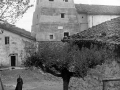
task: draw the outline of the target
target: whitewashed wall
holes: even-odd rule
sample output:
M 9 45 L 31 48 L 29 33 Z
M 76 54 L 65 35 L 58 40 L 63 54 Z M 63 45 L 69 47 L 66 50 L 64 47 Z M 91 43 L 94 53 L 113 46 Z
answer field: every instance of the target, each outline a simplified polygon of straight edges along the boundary
M 11 59 L 10 55 L 13 54 L 17 54 L 16 62 L 16 66 L 21 66 L 22 62 L 22 59 L 23 61 L 26 54 L 26 52 L 25 48 L 29 46 L 31 42 L 32 43 L 34 44 L 35 43 L 31 40 L 27 38 L 25 38 L 19 35 L 2 29 L 0 29 L 1 30 L 4 32 L 0 34 L 0 65 L 7 66 L 11 66 Z M 5 45 L 5 37 L 8 36 L 9 38 L 9 44 Z
M 101 23 L 112 19 L 115 18 L 119 17 L 119 15 L 88 15 L 88 27 L 91 27 L 97 25 Z

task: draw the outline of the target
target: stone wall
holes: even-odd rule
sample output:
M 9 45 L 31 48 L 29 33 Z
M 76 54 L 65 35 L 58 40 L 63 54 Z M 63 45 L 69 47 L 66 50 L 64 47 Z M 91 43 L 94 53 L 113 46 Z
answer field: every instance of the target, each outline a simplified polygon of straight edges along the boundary
M 64 44 L 66 44 L 60 41 L 39 41 L 38 44 L 38 50 L 41 51 L 41 49 L 45 48 L 45 46 L 49 47 L 50 48 L 59 47 L 63 47 Z
M 60 41 L 64 36 L 64 32 L 68 32 L 70 36 L 71 35 L 74 34 L 78 32 L 79 32 L 79 25 L 77 17 L 77 13 L 75 8 L 73 0 L 68 0 L 68 2 L 63 1 L 59 0 L 55 1 L 56 0 L 52 1 L 45 1 L 47 0 L 42 1 L 38 0 L 37 4 L 33 17 L 32 34 L 35 38 L 36 36 L 37 41 Z M 50 39 L 50 35 L 53 35 L 53 39 Z M 63 18 L 61 14 L 65 14 L 63 16 Z
M 24 44 L 24 48 L 26 55 L 32 54 L 36 52 L 38 49 L 38 42 L 32 41 L 33 40 L 29 41 L 23 40 L 22 41 Z
M 36 8 L 44 6 L 44 7 L 48 7 L 51 6 L 57 8 L 55 7 L 66 8 L 71 8 L 75 7 L 74 2 L 73 0 L 68 0 L 68 2 L 65 2 L 65 0 L 55 0 L 51 1 L 47 0 L 37 0 L 36 4 Z
M 10 32 L 2 29 L 3 31 L 4 32 L 0 34 L 0 53 L 1 51 L 0 56 L 0 65 L 9 66 L 11 66 L 11 56 L 15 56 L 16 60 L 15 58 L 15 62 L 16 66 L 21 66 L 22 62 L 25 58 L 27 51 L 28 53 L 28 48 L 29 46 L 29 50 L 36 49 L 35 45 L 35 41 L 29 39 L 21 36 L 17 34 L 13 33 Z M 9 44 L 5 44 L 5 38 L 6 36 L 9 37 Z
M 86 9 L 85 9 L 86 7 L 80 9 L 84 10 L 84 9 L 86 10 L 80 13 L 79 10 L 75 10 L 80 8 L 75 8 L 75 4 L 74 4 L 73 0 L 68 0 L 68 2 L 65 2 L 65 0 L 55 0 L 51 1 L 47 0 L 37 0 L 36 4 L 36 8 L 34 13 L 33 16 L 32 32 L 32 36 L 36 37 L 37 41 L 59 41 L 65 36 L 63 36 L 66 31 L 70 33 L 70 35 L 72 35 L 81 31 L 86 30 L 89 28 L 90 28 L 107 21 L 117 17 L 119 17 L 119 15 L 110 14 L 110 11 L 108 11 L 108 14 L 103 12 L 104 13 L 97 13 L 97 9 L 95 13 L 90 14 L 90 12 L 86 13 L 88 12 L 86 11 L 89 7 Z M 63 18 L 61 18 L 61 13 L 64 13 L 65 15 L 65 17 Z M 60 26 L 64 27 L 61 30 L 61 31 L 57 28 Z M 53 35 L 54 38 L 51 40 L 49 36 L 49 35 Z M 92 10 L 93 12 L 95 11 L 93 10 Z M 75 27 L 70 27 L 73 26 Z

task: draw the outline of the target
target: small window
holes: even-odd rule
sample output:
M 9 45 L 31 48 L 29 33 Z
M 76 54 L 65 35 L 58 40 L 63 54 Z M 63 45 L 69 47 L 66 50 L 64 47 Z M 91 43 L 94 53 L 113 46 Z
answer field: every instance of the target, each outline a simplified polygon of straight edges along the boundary
M 83 16 L 82 17 L 83 19 Z
M 5 45 L 9 44 L 9 37 L 5 37 Z
M 68 2 L 68 0 L 65 0 L 65 2 Z
M 55 1 L 53 0 L 48 0 L 51 1 Z
M 64 32 L 64 37 L 68 37 L 69 36 L 69 32 Z
M 64 18 L 65 17 L 65 13 L 61 13 L 61 18 Z
M 50 35 L 50 39 L 53 39 L 53 35 Z

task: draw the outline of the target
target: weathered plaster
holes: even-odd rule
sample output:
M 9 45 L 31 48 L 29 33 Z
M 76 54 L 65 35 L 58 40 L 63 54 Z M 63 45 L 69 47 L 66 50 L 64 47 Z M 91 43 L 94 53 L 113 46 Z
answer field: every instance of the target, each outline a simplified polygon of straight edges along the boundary
M 66 2 L 62 0 L 56 0 L 52 1 L 46 0 L 37 0 L 36 4 L 36 8 L 39 7 L 43 7 L 41 6 L 47 7 L 51 6 L 57 8 L 55 7 L 64 8 L 71 8 L 75 7 L 73 3 L 74 3 L 73 0 L 68 0 L 68 2 Z M 48 4 L 48 2 L 49 2 L 49 3 Z M 71 3 L 72 3 L 72 4 L 71 5 Z
M 77 13 L 77 11 L 74 4 L 73 0 L 68 0 L 68 2 L 66 2 L 63 0 L 55 0 L 51 1 L 47 0 L 37 0 L 36 4 L 36 8 L 34 13 L 33 16 L 32 32 L 32 36 L 37 37 L 35 38 L 39 41 L 60 41 L 64 36 L 64 32 L 68 31 L 70 35 L 74 34 L 92 27 L 93 26 L 97 25 L 108 20 L 118 17 L 120 15 L 90 15 L 86 13 Z M 65 17 L 63 18 L 61 18 L 61 13 L 65 13 Z M 53 35 L 53 39 L 50 39 L 49 35 Z M 57 28 L 60 26 L 63 28 L 61 29 Z
M 18 35 L 7 31 L 5 30 L 4 29 L 2 34 L 0 34 L 0 53 L 1 51 L 0 56 L 0 65 L 11 66 L 11 60 L 10 56 L 12 55 L 16 55 L 16 66 L 21 66 L 22 62 L 25 58 L 26 53 L 25 48 L 26 47 L 31 45 L 31 43 L 36 43 L 31 40 Z M 9 44 L 5 45 L 5 36 L 8 36 L 9 38 Z M 25 43 L 25 41 L 28 42 L 32 42 L 30 43 Z
M 39 0 L 37 3 L 37 4 L 33 17 L 32 34 L 35 38 L 36 36 L 37 41 L 60 41 L 64 36 L 64 32 L 69 32 L 69 35 L 71 35 L 75 33 L 79 32 L 79 25 L 77 17 L 77 13 L 75 8 L 73 0 L 68 0 L 68 2 L 66 2 L 62 0 L 59 0 L 55 1 L 57 0 L 52 1 L 44 0 Z M 64 13 L 64 18 L 61 18 L 61 13 Z M 53 39 L 50 39 L 50 35 L 53 35 Z M 61 29 L 57 28 L 60 26 L 63 28 Z
M 88 15 L 88 27 L 91 27 L 97 25 L 101 23 L 112 19 L 115 18 L 119 17 L 119 15 Z

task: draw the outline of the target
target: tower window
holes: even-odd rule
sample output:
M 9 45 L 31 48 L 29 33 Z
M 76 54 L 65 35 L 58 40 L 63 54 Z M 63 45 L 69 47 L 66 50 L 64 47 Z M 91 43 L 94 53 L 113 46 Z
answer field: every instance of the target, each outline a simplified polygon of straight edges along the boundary
M 61 18 L 65 18 L 65 13 L 61 13 Z
M 68 2 L 68 0 L 64 0 L 62 1 Z
M 64 37 L 68 37 L 69 36 L 69 32 L 64 32 Z
M 53 35 L 50 35 L 50 39 L 53 39 Z
M 53 0 L 48 0 L 51 1 L 55 1 Z
M 68 0 L 65 0 L 65 2 L 68 2 Z
M 9 37 L 5 37 L 5 45 L 9 44 Z

